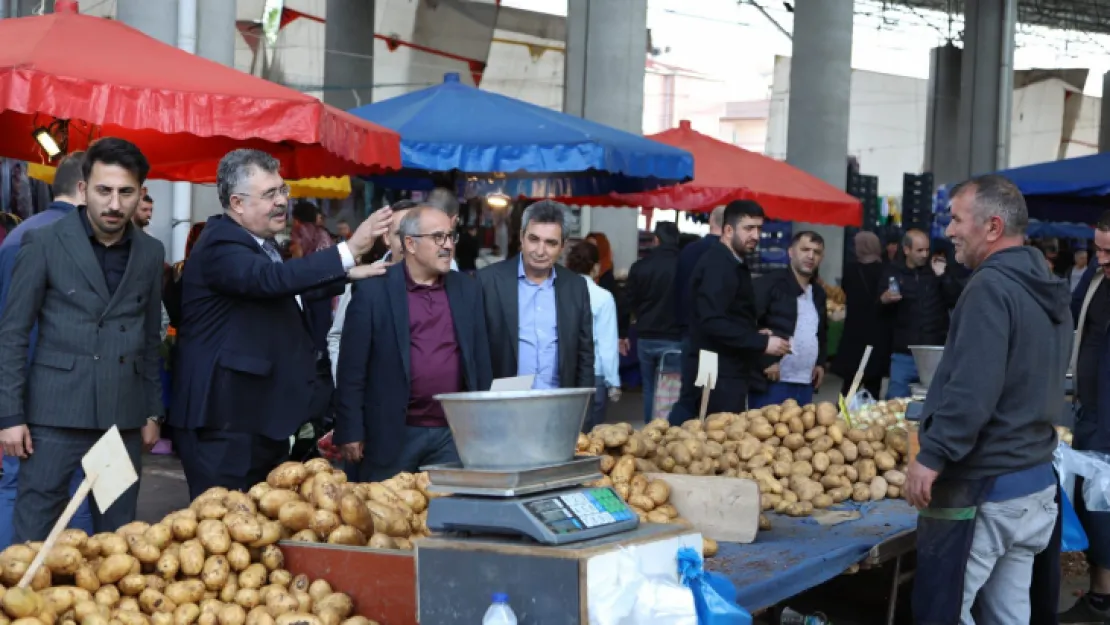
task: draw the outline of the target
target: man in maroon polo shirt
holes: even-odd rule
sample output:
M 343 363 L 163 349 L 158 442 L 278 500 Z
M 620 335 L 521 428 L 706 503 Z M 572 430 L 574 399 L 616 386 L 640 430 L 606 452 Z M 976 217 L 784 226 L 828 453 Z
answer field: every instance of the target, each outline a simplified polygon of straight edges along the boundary
M 353 289 L 342 333 L 337 372 L 335 441 L 348 461 L 358 464 L 358 481 L 380 481 L 402 471 L 416 472 L 424 465 L 458 462 L 458 455 L 440 403 L 433 398 L 436 394 L 463 391 L 488 390 L 492 379 L 481 292 L 476 282 L 467 275 L 451 271 L 452 250 L 457 239 L 449 215 L 434 207 L 420 206 L 409 212 L 398 226 L 404 247 L 404 261 L 390 268 L 385 276 L 364 281 Z

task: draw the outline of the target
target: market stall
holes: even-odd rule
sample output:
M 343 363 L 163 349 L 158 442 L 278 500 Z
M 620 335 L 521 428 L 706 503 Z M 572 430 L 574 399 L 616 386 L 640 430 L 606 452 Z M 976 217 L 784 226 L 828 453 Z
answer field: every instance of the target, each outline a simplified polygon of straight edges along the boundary
M 1105 210 L 1110 208 L 1110 155 L 1103 153 L 1012 168 L 995 172 L 1013 181 L 1025 197 L 1030 217 L 1045 222 L 1069 222 L 1083 224 L 1094 224 Z

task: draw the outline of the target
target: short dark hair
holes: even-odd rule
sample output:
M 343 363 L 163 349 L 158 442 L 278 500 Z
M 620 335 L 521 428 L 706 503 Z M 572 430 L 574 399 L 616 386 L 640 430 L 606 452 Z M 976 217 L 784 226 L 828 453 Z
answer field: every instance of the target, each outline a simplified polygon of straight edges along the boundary
M 722 227 L 725 226 L 736 228 L 743 217 L 764 219 L 766 216 L 764 211 L 758 203 L 752 200 L 736 200 L 729 203 L 725 208 Z
M 138 147 L 134 144 L 126 140 L 114 137 L 104 137 L 93 142 L 89 146 L 82 164 L 82 173 L 84 181 L 88 181 L 93 167 L 95 163 L 119 166 L 126 170 L 137 178 L 140 184 L 146 181 L 150 168 L 149 162 Z
M 1110 210 L 1106 210 L 1101 214 L 1099 219 L 1096 225 L 1096 229 L 1105 232 L 1110 232 Z
M 795 245 L 804 238 L 808 239 L 810 241 L 823 247 L 825 246 L 825 242 L 822 236 L 817 232 L 810 230 L 802 230 L 794 234 L 791 241 L 791 246 Z
M 83 168 L 86 152 L 80 151 L 68 154 L 61 161 L 56 168 L 52 189 L 55 196 L 76 196 L 78 183 L 85 179 Z
M 541 200 L 529 206 L 525 209 L 521 218 L 520 233 L 525 232 L 530 222 L 556 224 L 561 227 L 561 239 L 565 242 L 568 237 L 568 230 L 566 219 L 568 208 L 563 204 L 553 200 Z
M 676 245 L 679 237 L 679 231 L 675 222 L 665 221 L 659 221 L 654 228 L 654 235 L 658 238 L 660 245 Z
M 588 241 L 583 240 L 578 243 L 572 248 L 568 254 L 566 264 L 567 268 L 579 274 L 589 274 L 592 270 L 594 266 L 598 264 L 600 257 L 597 247 Z
M 997 216 L 1003 221 L 1003 233 L 1008 236 L 1016 236 L 1024 234 L 1029 222 L 1028 209 L 1023 195 L 1017 185 L 1004 176 L 996 174 L 989 174 L 969 179 L 956 185 L 948 197 L 955 198 L 966 192 L 973 193 L 973 207 L 977 216 L 984 221 L 989 217 Z
M 315 223 L 319 212 L 316 206 L 310 202 L 302 200 L 295 203 L 292 211 L 292 215 L 295 220 L 301 223 Z
M 143 196 L 142 201 L 144 202 L 153 204 L 155 202 L 149 194 L 147 194 Z

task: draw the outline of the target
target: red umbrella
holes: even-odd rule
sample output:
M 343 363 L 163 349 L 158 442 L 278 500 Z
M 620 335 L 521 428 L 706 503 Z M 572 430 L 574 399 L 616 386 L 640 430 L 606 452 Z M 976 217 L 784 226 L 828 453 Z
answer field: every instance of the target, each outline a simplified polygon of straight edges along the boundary
M 48 159 L 32 133 L 45 128 L 69 151 L 84 149 L 91 140 L 103 135 L 126 138 L 139 146 L 152 164 L 151 178 L 197 182 L 214 182 L 218 160 L 231 149 L 249 147 L 266 151 L 281 159 L 283 176 L 291 178 L 360 174 L 400 168 L 399 134 L 327 105 L 311 96 L 241 72 L 162 43 L 116 21 L 77 14 L 76 3 L 57 2 L 60 13 L 0 21 L 0 156 L 43 163 Z
M 724 142 L 694 131 L 688 121 L 681 121 L 679 128 L 665 131 L 647 138 L 689 151 L 695 157 L 695 171 L 693 181 L 648 192 L 617 195 L 620 201 L 629 205 L 700 212 L 705 212 L 734 200 L 747 199 L 757 201 L 772 219 L 846 226 L 860 226 L 862 221 L 861 205 L 858 199 L 809 174 L 787 164 Z

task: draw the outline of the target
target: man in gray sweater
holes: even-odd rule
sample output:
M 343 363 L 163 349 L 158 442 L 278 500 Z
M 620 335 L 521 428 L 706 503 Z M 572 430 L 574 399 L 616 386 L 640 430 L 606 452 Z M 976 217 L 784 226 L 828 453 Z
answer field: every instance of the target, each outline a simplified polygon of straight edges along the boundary
M 1069 286 L 1050 273 L 1038 251 L 1022 245 L 1029 214 L 1020 191 L 1006 178 L 988 174 L 957 186 L 952 193 L 952 221 L 946 232 L 954 243 L 957 260 L 974 271 L 954 311 L 944 354 L 929 389 L 920 430 L 920 451 L 908 469 L 905 498 L 921 511 L 918 523 L 918 563 L 913 600 L 916 623 L 1011 624 L 1030 622 L 1030 590 L 1034 557 L 1048 546 L 1057 520 L 1057 481 L 1051 464 L 1057 441 L 1054 426 L 1060 415 L 1072 338 Z

